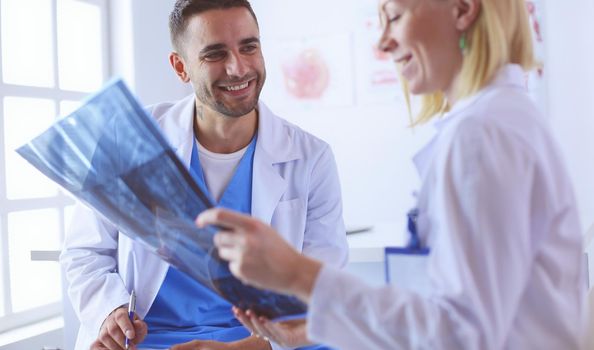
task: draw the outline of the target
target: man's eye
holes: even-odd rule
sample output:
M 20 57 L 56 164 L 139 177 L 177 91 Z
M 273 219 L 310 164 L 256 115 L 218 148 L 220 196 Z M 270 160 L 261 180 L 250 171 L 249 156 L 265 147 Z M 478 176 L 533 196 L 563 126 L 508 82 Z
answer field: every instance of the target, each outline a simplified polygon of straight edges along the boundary
M 249 45 L 244 47 L 243 46 L 242 51 L 245 53 L 252 53 L 256 51 L 257 51 L 258 47 L 255 45 Z
M 219 51 L 218 52 L 214 52 L 206 54 L 204 57 L 204 59 L 208 61 L 212 61 L 219 60 L 225 57 L 225 52 Z

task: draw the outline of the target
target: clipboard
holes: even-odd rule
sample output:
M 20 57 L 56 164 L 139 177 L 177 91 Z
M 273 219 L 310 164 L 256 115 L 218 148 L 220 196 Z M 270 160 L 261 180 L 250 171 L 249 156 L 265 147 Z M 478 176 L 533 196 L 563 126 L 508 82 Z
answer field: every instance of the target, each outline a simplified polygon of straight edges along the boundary
M 413 249 L 405 247 L 385 247 L 385 276 L 386 282 L 405 290 L 418 293 L 422 295 L 428 295 L 431 290 L 431 286 L 427 271 L 427 264 L 430 251 L 428 248 L 418 249 Z
M 429 295 L 431 290 L 431 286 L 427 271 L 427 264 L 430 251 L 429 247 L 422 247 L 417 231 L 417 224 L 418 210 L 415 208 L 407 213 L 408 223 L 407 228 L 410 235 L 410 239 L 407 247 L 386 247 L 384 252 L 385 272 L 385 279 L 387 284 L 391 284 L 397 286 L 401 289 L 425 295 Z

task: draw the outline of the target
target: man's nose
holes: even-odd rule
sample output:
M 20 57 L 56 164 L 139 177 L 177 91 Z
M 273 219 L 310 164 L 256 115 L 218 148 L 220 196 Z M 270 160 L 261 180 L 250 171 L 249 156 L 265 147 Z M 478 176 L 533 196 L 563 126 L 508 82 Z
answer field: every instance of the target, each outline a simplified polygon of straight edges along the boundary
M 226 65 L 226 71 L 227 75 L 232 76 L 242 77 L 246 75 L 248 71 L 248 66 L 244 58 L 239 53 L 234 53 L 230 55 Z

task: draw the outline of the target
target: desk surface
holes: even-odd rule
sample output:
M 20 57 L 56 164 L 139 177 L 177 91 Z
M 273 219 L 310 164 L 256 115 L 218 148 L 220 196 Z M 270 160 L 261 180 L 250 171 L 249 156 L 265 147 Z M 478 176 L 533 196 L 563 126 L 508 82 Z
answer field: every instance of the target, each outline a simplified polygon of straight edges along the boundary
M 394 222 L 381 222 L 374 224 L 372 230 L 366 232 L 349 235 L 347 239 L 349 246 L 349 263 L 372 262 L 380 262 L 384 260 L 384 248 L 387 246 L 402 246 L 406 245 L 408 238 L 406 231 L 406 227 L 404 222 L 392 221 Z
M 381 222 L 374 224 L 372 229 L 365 232 L 352 234 L 347 237 L 349 248 L 349 262 L 380 262 L 384 260 L 384 248 L 387 246 L 404 246 L 408 239 L 403 222 Z M 31 260 L 36 261 L 58 261 L 60 251 L 31 251 Z

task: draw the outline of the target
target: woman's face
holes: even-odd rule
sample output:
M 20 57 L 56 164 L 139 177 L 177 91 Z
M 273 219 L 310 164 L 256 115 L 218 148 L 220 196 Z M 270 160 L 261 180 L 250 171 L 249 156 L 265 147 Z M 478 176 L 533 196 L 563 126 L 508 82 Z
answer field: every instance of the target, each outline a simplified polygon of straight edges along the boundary
M 456 28 L 456 22 L 457 10 L 455 6 L 455 0 L 380 0 L 380 16 L 383 29 L 383 33 L 378 46 L 386 52 L 390 53 L 397 64 L 403 77 L 407 80 L 411 94 L 426 94 L 441 91 L 448 94 L 459 71 L 462 63 L 462 54 L 458 44 L 461 34 Z

